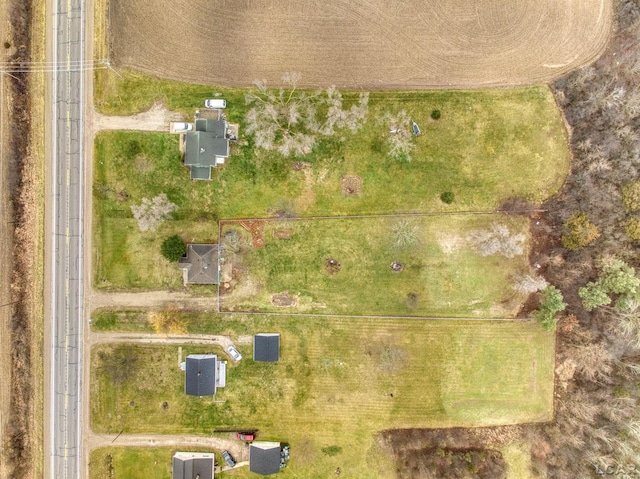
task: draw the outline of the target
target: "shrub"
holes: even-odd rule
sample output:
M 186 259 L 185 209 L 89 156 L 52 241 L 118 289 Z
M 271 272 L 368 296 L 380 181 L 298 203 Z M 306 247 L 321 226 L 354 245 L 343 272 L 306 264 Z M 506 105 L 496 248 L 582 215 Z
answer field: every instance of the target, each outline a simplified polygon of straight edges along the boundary
M 447 192 L 443 192 L 440 196 L 441 201 L 447 204 L 451 204 L 454 200 L 454 193 L 449 191 L 445 191 Z
M 640 295 L 640 279 L 636 274 L 635 269 L 613 256 L 606 256 L 599 261 L 600 274 L 595 282 L 589 282 L 586 286 L 579 289 L 578 293 L 586 310 L 590 311 L 599 306 L 609 305 L 612 300 L 611 294 L 619 295 L 613 304 L 618 311 L 630 311 L 636 309 Z
M 622 186 L 622 200 L 624 205 L 627 212 L 630 212 L 640 210 L 640 181 L 636 181 L 634 182 L 628 183 Z
M 148 319 L 154 330 L 158 334 L 186 334 L 188 331 L 188 321 L 186 317 L 176 306 L 171 304 L 164 311 L 156 311 L 148 313 Z
M 590 221 L 586 213 L 582 212 L 577 212 L 563 224 L 568 233 L 562 236 L 561 241 L 563 246 L 570 250 L 576 250 L 586 246 L 600 237 L 600 233 L 598 227 Z
M 172 262 L 178 261 L 185 255 L 187 251 L 187 247 L 184 241 L 178 235 L 174 235 L 165 239 L 161 245 L 161 253 L 163 257 Z
M 625 230 L 628 237 L 633 240 L 640 241 L 640 218 L 635 217 L 627 220 L 625 226 Z
M 611 300 L 606 291 L 598 284 L 590 281 L 586 286 L 579 289 L 578 293 L 584 307 L 587 311 L 591 311 L 596 307 L 610 304 Z
M 441 114 L 440 110 L 436 109 L 434 110 L 432 110 L 431 115 L 430 115 L 433 120 L 437 120 L 440 119 L 441 115 Z
M 551 285 L 543 291 L 539 309 L 532 313 L 533 317 L 548 331 L 555 331 L 557 324 L 556 312 L 557 313 L 564 310 L 567 305 L 563 301 L 563 295 L 558 289 Z

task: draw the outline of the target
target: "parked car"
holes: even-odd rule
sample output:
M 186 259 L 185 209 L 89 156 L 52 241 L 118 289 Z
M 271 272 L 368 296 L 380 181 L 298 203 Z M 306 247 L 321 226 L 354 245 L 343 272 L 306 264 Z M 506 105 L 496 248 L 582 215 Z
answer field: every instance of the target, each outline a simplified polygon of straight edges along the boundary
M 211 109 L 222 109 L 226 108 L 226 100 L 222 99 L 209 99 L 205 100 L 205 107 Z
M 192 124 L 184 122 L 175 122 L 173 125 L 174 131 L 189 131 L 193 128 Z
M 240 361 L 242 358 L 242 356 L 237 349 L 233 346 L 229 346 L 227 349 L 228 352 L 235 361 Z
M 231 468 L 235 467 L 236 463 L 234 459 L 227 450 L 226 450 L 222 452 L 222 456 L 228 466 Z
M 238 432 L 237 435 L 237 439 L 243 441 L 253 441 L 255 437 L 254 433 L 248 432 Z

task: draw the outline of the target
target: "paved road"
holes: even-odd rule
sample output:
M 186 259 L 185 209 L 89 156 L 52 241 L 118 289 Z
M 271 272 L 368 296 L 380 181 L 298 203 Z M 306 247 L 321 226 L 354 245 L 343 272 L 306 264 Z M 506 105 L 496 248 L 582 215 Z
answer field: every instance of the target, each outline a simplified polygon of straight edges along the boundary
M 83 99 L 84 29 L 85 25 L 84 0 L 53 0 L 52 24 L 54 29 L 52 52 L 59 71 L 52 74 L 52 153 L 50 177 L 53 181 L 52 194 L 47 203 L 52 229 L 52 249 L 49 256 L 51 274 L 50 325 L 50 378 L 48 404 L 50 457 L 48 476 L 57 479 L 78 479 L 82 477 L 81 427 L 82 409 L 81 387 L 82 369 L 83 266 L 84 182 Z

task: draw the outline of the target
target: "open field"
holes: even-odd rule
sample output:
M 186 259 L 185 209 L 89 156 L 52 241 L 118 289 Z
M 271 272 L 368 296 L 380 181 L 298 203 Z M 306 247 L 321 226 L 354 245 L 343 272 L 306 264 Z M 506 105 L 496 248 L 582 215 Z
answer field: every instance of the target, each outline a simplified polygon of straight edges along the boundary
M 221 306 L 224 311 L 264 311 L 393 316 L 509 318 L 515 316 L 527 296 L 515 292 L 510 286 L 514 274 L 526 274 L 530 271 L 526 244 L 519 256 L 510 259 L 500 255 L 482 256 L 475 252 L 466 237 L 473 230 L 485 230 L 496 224 L 506 225 L 513 234 L 527 234 L 528 218 L 502 215 L 443 215 L 406 218 L 393 217 L 282 221 L 264 222 L 264 248 L 253 248 L 251 235 L 236 222 L 225 222 L 221 228 L 223 252 L 221 261 L 234 270 L 229 288 L 222 287 Z M 403 248 L 396 247 L 393 229 L 404 224 L 416 242 Z M 390 264 L 400 262 L 404 268 L 400 272 L 392 271 Z M 274 296 L 288 292 L 283 305 Z M 332 267 L 328 260 L 334 260 L 338 263 Z M 283 240 L 277 237 L 282 233 L 287 235 Z
M 343 449 L 325 469 L 331 471 L 340 464 L 348 464 L 360 471 L 367 467 L 368 452 L 375 444 L 374 433 L 384 428 L 464 426 L 518 423 L 550 419 L 552 411 L 554 336 L 533 323 L 394 320 L 372 320 L 225 315 L 212 322 L 211 333 L 232 335 L 245 358 L 238 364 L 228 364 L 226 388 L 220 390 L 214 399 L 187 397 L 183 391 L 183 374 L 178 367 L 178 348 L 174 346 L 134 346 L 138 352 L 138 363 L 132 370 L 132 376 L 121 386 L 116 387 L 100 364 L 99 353 L 112 351 L 113 345 L 96 346 L 92 351 L 91 420 L 95 432 L 209 433 L 216 427 L 259 429 L 261 437 L 291 442 L 292 451 L 311 441 L 312 453 L 320 462 L 309 461 L 309 470 L 322 473 L 324 456 L 319 449 L 333 444 Z M 273 364 L 252 362 L 251 344 L 239 342 L 237 337 L 262 331 L 279 331 L 281 335 L 281 361 Z M 215 347 L 183 346 L 182 357 L 192 352 L 216 351 Z
M 457 0 L 414 2 L 355 1 L 335 0 L 319 4 L 288 1 L 262 0 L 247 2 L 166 0 L 140 1 L 112 0 L 110 10 L 110 43 L 114 64 L 133 67 L 165 77 L 198 83 L 233 85 L 246 85 L 257 78 L 277 83 L 284 71 L 301 71 L 304 84 L 373 89 L 394 89 L 504 85 L 545 82 L 594 60 L 606 46 L 611 26 L 612 2 L 608 0 L 538 0 L 493 0 L 480 3 Z

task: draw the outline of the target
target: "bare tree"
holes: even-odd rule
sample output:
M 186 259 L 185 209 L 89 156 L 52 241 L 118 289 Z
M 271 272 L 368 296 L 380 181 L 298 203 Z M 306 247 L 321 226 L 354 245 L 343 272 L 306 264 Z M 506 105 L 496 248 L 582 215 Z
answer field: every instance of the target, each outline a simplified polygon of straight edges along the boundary
M 538 291 L 544 290 L 549 284 L 543 277 L 531 274 L 518 274 L 513 277 L 513 282 L 512 287 L 517 291 L 522 293 L 529 294 L 534 293 Z
M 405 249 L 415 245 L 418 243 L 418 234 L 419 232 L 418 227 L 414 222 L 407 220 L 401 220 L 392 225 L 391 229 L 392 233 L 392 243 L 394 248 L 401 249 Z
M 155 231 L 161 222 L 169 217 L 171 213 L 178 209 L 177 205 L 170 202 L 164 192 L 152 199 L 142 198 L 142 204 L 138 205 L 132 205 L 131 208 L 134 218 L 138 219 L 138 224 L 141 231 Z
M 488 256 L 498 254 L 510 258 L 523 254 L 524 242 L 526 238 L 524 234 L 511 232 L 506 225 L 495 223 L 489 229 L 471 231 L 467 237 L 468 242 L 471 244 L 472 248 L 482 256 Z
M 256 146 L 265 149 L 278 151 L 285 156 L 295 155 L 300 156 L 310 153 L 318 137 L 333 135 L 337 130 L 346 128 L 353 132 L 357 131 L 362 125 L 368 113 L 368 93 L 360 94 L 357 103 L 345 110 L 343 106 L 343 95 L 333 86 L 324 91 L 320 90 L 312 92 L 297 89 L 297 85 L 300 79 L 300 73 L 287 73 L 281 78 L 288 88 L 268 89 L 265 81 L 254 82 L 256 88 L 245 95 L 246 103 L 252 106 L 245 115 L 247 133 L 253 134 Z
M 394 115 L 387 112 L 384 116 L 384 120 L 385 124 L 388 129 L 388 142 L 390 146 L 389 156 L 394 159 L 409 161 L 411 160 L 410 153 L 414 146 L 412 139 L 412 131 L 410 121 L 410 117 L 404 109 Z

